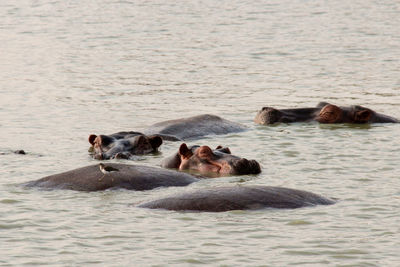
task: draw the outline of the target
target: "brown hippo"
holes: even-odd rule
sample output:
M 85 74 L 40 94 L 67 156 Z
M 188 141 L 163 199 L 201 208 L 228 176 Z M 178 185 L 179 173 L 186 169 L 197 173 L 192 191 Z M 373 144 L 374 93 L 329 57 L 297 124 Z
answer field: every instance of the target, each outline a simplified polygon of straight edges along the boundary
M 266 125 L 273 124 L 279 122 L 287 123 L 316 121 L 322 123 L 398 123 L 399 120 L 383 114 L 378 113 L 370 109 L 360 106 L 340 107 L 325 102 L 321 102 L 314 108 L 277 109 L 270 107 L 263 107 L 257 114 L 254 120 L 256 123 Z
M 138 132 L 129 131 L 131 132 L 120 132 L 109 135 L 97 135 L 99 136 L 93 134 L 89 136 L 88 140 L 91 145 L 90 151 L 92 152 L 95 159 L 106 159 L 121 158 L 128 159 L 134 155 L 141 155 L 156 152 L 163 141 L 161 137 L 157 135 L 148 136 Z
M 181 170 L 190 170 L 198 172 L 206 176 L 236 175 L 257 174 L 261 172 L 260 164 L 254 160 L 249 160 L 232 155 L 229 148 L 219 146 L 214 150 L 207 146 L 192 146 L 189 148 L 184 142 L 179 148 L 178 152 L 162 161 L 161 166 L 165 168 L 173 168 Z
M 138 205 L 138 207 L 154 209 L 162 209 L 182 211 L 197 211 L 220 212 L 232 210 L 251 210 L 265 208 L 282 208 L 291 209 L 309 206 L 334 204 L 335 201 L 310 192 L 280 187 L 262 186 L 235 186 L 233 187 L 219 187 L 208 189 L 203 189 L 196 191 L 172 196 L 144 203 Z
M 208 114 L 204 114 L 197 116 L 166 121 L 154 124 L 144 131 L 145 134 L 152 135 L 157 135 L 161 136 L 165 140 L 169 140 L 173 141 L 194 139 L 209 135 L 217 135 L 228 134 L 228 133 L 245 131 L 247 128 L 243 125 L 227 120 L 221 118 L 217 116 Z
M 159 187 L 176 186 L 185 186 L 199 180 L 190 174 L 164 169 L 145 166 L 110 163 L 102 166 L 98 164 L 84 167 L 57 174 L 48 176 L 41 179 L 25 183 L 24 185 L 30 187 L 37 187 L 53 189 L 67 189 L 81 191 L 96 191 L 109 189 L 120 188 L 131 190 L 148 190 Z

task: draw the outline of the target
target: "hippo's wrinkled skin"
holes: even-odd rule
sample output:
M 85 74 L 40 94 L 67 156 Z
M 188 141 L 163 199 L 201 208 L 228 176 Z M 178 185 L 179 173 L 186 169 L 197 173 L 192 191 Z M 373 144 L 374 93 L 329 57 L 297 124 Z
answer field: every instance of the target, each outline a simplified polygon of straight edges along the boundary
M 179 148 L 178 152 L 162 161 L 161 166 L 165 168 L 175 168 L 181 170 L 193 170 L 207 176 L 235 175 L 256 174 L 261 172 L 260 164 L 254 160 L 249 160 L 232 155 L 229 148 L 219 146 L 214 150 L 207 146 L 192 146 L 189 148 L 184 142 Z
M 203 189 L 196 191 L 168 197 L 140 204 L 139 207 L 154 209 L 163 209 L 181 211 L 197 211 L 220 212 L 232 210 L 251 210 L 265 208 L 282 208 L 291 209 L 316 205 L 327 205 L 336 203 L 332 200 L 310 192 L 280 187 L 260 186 L 236 186 L 234 187 L 219 187 L 208 189 Z
M 245 131 L 247 128 L 240 124 L 226 120 L 214 115 L 205 114 L 197 116 L 173 120 L 166 121 L 154 124 L 144 131 L 145 134 L 151 135 L 155 134 L 161 136 L 165 140 L 177 141 L 180 140 L 186 140 L 198 138 L 208 135 L 219 135 L 228 133 Z
M 81 191 L 96 191 L 109 189 L 120 188 L 131 190 L 148 190 L 159 187 L 176 186 L 185 186 L 199 180 L 191 175 L 175 171 L 158 168 L 137 165 L 111 164 L 105 164 L 118 170 L 104 174 L 101 172 L 98 164 L 84 167 L 58 174 L 48 176 L 38 180 L 25 183 L 24 185 L 30 187 L 38 187 L 52 189 L 67 189 Z
M 360 106 L 340 107 L 325 102 L 321 102 L 314 108 L 277 109 L 270 107 L 263 107 L 257 114 L 254 120 L 257 124 L 267 125 L 281 122 L 286 123 L 316 121 L 322 123 L 398 123 L 399 120 L 383 114 L 378 113 L 370 109 Z
M 99 136 L 93 134 L 89 136 L 88 141 L 92 145 L 91 150 L 95 159 L 106 159 L 121 158 L 128 159 L 134 155 L 141 155 L 149 153 L 156 152 L 163 141 L 161 137 L 156 135 L 148 136 L 142 134 L 138 132 L 120 132 L 109 135 L 97 135 Z

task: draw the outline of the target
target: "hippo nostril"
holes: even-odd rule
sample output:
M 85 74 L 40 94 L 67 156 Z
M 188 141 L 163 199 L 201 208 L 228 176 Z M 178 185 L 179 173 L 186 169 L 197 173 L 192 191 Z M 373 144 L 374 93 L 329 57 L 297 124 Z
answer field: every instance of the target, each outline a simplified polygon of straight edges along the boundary
M 242 164 L 247 164 L 250 162 L 245 158 L 243 158 L 238 161 Z
M 239 171 L 245 167 L 246 163 L 244 162 L 248 162 L 246 161 L 248 160 L 243 158 L 233 162 L 233 165 L 236 170 Z
M 242 159 L 240 159 L 237 163 L 238 166 L 243 167 L 247 166 L 248 164 L 248 160 L 244 158 Z

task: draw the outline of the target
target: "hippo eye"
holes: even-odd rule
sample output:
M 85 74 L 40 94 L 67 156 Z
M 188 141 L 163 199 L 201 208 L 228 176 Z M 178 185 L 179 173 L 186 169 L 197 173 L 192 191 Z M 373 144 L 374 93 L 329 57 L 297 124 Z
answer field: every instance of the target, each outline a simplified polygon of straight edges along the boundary
M 198 149 L 198 157 L 203 159 L 205 158 L 209 158 L 212 153 L 212 150 L 207 146 L 203 146 Z
M 198 156 L 200 156 L 198 157 L 204 159 L 209 158 L 209 154 L 205 153 L 199 152 Z

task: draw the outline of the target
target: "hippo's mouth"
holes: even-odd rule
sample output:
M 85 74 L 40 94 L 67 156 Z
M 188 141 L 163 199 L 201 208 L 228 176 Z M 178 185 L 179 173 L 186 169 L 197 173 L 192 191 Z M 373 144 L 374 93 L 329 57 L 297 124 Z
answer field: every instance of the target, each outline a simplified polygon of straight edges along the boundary
M 234 162 L 233 164 L 233 168 L 234 174 L 244 175 L 247 174 L 258 174 L 261 172 L 261 168 L 258 162 L 254 160 L 248 160 L 244 158 Z

